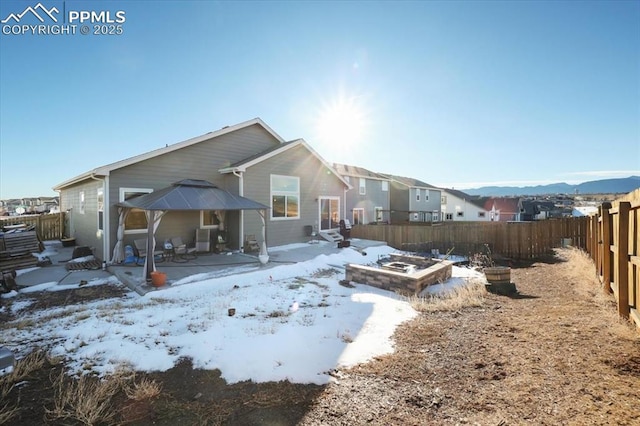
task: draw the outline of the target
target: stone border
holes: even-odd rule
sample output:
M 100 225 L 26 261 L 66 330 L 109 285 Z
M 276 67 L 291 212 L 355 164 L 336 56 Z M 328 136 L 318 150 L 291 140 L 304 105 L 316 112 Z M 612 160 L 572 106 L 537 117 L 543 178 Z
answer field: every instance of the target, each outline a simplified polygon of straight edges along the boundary
M 398 255 L 391 254 L 393 261 L 401 261 L 414 264 L 418 258 L 423 266 L 427 260 L 431 266 L 429 266 L 410 274 L 374 267 L 356 264 L 346 264 L 346 281 L 369 285 L 375 287 L 396 292 L 405 295 L 417 295 L 427 286 L 443 282 L 450 278 L 452 274 L 452 268 L 453 262 L 444 260 L 423 258 L 418 256 Z

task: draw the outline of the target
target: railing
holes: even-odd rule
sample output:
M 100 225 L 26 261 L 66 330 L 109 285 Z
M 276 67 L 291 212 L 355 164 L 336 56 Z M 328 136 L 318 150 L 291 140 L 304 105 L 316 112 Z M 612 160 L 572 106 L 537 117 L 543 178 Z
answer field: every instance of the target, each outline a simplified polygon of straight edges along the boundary
M 532 259 L 550 254 L 554 248 L 569 244 L 583 249 L 586 248 L 587 237 L 588 217 L 553 219 L 533 222 L 445 222 L 435 226 L 395 225 L 359 225 L 352 227 L 351 236 L 357 238 L 385 241 L 390 246 L 399 249 L 411 249 L 418 246 L 429 249 L 437 249 L 442 252 L 452 250 L 454 254 L 467 255 L 485 252 L 487 245 L 493 254 L 514 259 Z
M 24 224 L 28 226 L 34 225 L 38 236 L 41 241 L 62 239 L 64 235 L 64 213 L 59 213 L 55 214 L 28 215 L 0 217 L 0 227 L 4 227 L 13 225 Z
M 612 203 L 604 203 L 599 208 L 598 214 L 591 217 L 588 228 L 587 249 L 595 264 L 596 270 L 605 291 L 613 294 L 616 300 L 619 315 L 624 318 L 631 318 L 640 328 L 640 188 Z

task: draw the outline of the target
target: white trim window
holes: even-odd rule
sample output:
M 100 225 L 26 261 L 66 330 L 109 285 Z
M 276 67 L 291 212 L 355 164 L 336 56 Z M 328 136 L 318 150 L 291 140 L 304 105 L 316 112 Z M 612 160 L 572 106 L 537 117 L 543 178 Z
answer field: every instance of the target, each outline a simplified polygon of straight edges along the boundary
M 300 178 L 295 176 L 271 175 L 270 181 L 271 201 L 271 220 L 286 220 L 299 219 L 300 182 Z
M 364 178 L 360 178 L 359 181 L 359 194 L 362 195 L 366 195 L 366 179 Z
M 427 189 L 425 189 L 424 197 L 424 201 L 427 202 L 429 201 L 429 190 Z
M 418 188 L 416 188 L 416 202 L 420 202 L 420 194 L 421 190 Z
M 147 232 L 147 219 L 144 210 L 140 209 L 131 209 L 125 220 L 125 234 L 139 234 Z M 125 187 L 119 189 L 119 201 L 122 202 L 138 196 L 153 192 L 153 189 L 149 188 L 129 188 Z
M 104 231 L 104 188 L 100 187 L 97 190 L 97 227 L 100 232 Z
M 200 210 L 200 229 L 219 229 L 220 220 L 216 212 L 211 210 L 204 211 Z
M 355 225 L 360 225 L 364 224 L 364 209 L 362 208 L 354 208 L 353 211 L 352 220 L 352 224 Z
M 85 191 L 80 191 L 79 194 L 79 214 L 85 214 Z
M 484 218 L 486 217 L 486 213 L 482 211 L 479 211 L 478 213 L 478 217 L 480 218 Z
M 387 192 L 388 191 L 388 187 L 389 183 L 388 181 L 381 181 L 381 189 L 383 192 Z
M 445 195 L 441 196 L 441 203 L 442 205 L 446 205 L 447 203 L 447 196 L 443 196 Z

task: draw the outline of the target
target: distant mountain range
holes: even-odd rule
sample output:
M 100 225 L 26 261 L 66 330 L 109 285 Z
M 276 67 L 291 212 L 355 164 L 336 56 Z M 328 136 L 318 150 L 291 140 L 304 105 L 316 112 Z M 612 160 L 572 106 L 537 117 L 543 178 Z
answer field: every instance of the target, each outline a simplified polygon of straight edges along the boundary
M 571 185 L 566 183 L 559 183 L 544 185 L 519 187 L 501 186 L 489 186 L 464 190 L 462 191 L 470 195 L 491 196 L 510 196 L 556 194 L 609 194 L 628 193 L 640 187 L 640 176 L 631 176 L 627 178 L 606 179 L 584 182 L 580 184 Z

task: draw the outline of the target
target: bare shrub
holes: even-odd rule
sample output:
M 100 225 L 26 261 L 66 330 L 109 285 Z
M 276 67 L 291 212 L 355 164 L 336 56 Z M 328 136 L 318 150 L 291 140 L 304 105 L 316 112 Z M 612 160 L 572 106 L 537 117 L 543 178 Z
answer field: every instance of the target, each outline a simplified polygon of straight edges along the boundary
M 122 379 L 118 374 L 102 380 L 96 377 L 82 376 L 78 379 L 68 378 L 62 371 L 57 378 L 52 379 L 55 396 L 53 409 L 45 409 L 46 419 L 50 421 L 69 420 L 74 420 L 87 425 L 92 425 L 100 423 L 106 423 L 111 424 L 118 413 L 117 408 L 112 405 L 112 398 L 123 389 Z
M 424 297 L 412 296 L 408 298 L 411 305 L 416 311 L 423 312 L 450 311 L 456 311 L 466 307 L 474 307 L 483 305 L 487 291 L 484 283 L 480 279 L 474 280 L 467 284 L 453 288 L 451 291 L 431 295 Z

